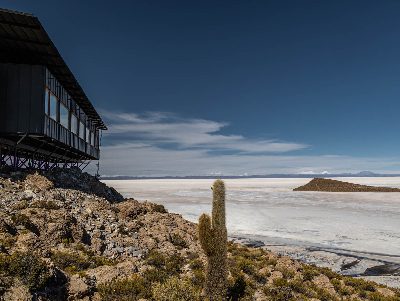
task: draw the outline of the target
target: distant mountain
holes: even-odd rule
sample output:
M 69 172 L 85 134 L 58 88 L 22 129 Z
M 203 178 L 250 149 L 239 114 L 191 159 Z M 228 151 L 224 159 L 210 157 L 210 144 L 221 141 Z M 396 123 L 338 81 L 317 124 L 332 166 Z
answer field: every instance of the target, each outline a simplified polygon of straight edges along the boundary
M 147 179 L 213 179 L 217 178 L 226 179 L 256 178 L 321 178 L 328 177 L 326 178 L 345 177 L 391 177 L 400 176 L 400 174 L 380 174 L 369 171 L 363 171 L 356 173 L 346 173 L 330 174 L 326 172 L 313 174 L 277 174 L 255 175 L 226 176 L 222 175 L 190 176 L 102 176 L 101 179 L 104 180 L 124 180 Z
M 379 175 L 370 171 L 362 171 L 358 173 L 357 172 L 357 176 L 372 177 Z
M 400 188 L 384 187 L 377 187 L 357 184 L 341 181 L 330 179 L 318 178 L 314 178 L 308 183 L 292 190 L 294 191 L 314 191 L 337 192 L 400 192 Z

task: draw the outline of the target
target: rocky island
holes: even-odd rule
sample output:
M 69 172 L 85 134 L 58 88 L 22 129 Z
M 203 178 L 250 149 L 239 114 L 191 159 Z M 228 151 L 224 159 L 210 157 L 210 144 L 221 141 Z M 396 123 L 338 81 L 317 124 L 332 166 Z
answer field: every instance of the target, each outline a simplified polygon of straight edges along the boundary
M 206 258 L 199 243 L 197 225 L 185 220 L 179 214 L 168 213 L 164 207 L 150 202 L 139 202 L 134 199 L 124 199 L 118 192 L 78 169 L 56 169 L 48 172 L 1 170 L 0 175 L 0 300 L 86 300 L 161 300 L 204 300 L 203 293 Z M 357 278 L 340 275 L 326 268 L 319 268 L 260 248 L 229 242 L 227 247 L 228 279 L 227 300 L 400 300 L 400 290 Z
M 302 186 L 293 189 L 293 191 L 314 191 L 337 192 L 400 192 L 400 189 L 396 188 L 386 187 L 378 187 L 365 185 L 355 184 L 347 182 L 337 180 L 322 178 L 314 178 L 308 183 Z

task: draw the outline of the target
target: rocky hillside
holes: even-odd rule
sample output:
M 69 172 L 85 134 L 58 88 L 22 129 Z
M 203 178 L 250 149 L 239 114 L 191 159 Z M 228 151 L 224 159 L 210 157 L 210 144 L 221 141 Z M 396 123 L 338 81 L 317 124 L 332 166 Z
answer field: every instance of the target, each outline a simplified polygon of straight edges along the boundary
M 321 178 L 314 178 L 308 183 L 304 185 L 294 189 L 294 191 L 314 191 L 337 192 L 400 192 L 400 189 L 396 188 L 384 187 L 378 187 L 356 184 L 336 180 Z
M 0 171 L 0 300 L 156 300 L 202 300 L 201 290 L 204 279 L 204 268 L 205 260 L 197 240 L 196 225 L 183 219 L 180 215 L 169 213 L 162 206 L 147 202 L 141 203 L 133 199 L 124 199 L 114 190 L 101 183 L 95 178 L 76 169 L 66 170 L 56 170 L 43 174 L 20 172 Z M 260 249 L 247 247 L 231 243 L 229 249 L 230 286 L 227 295 L 230 300 L 400 300 L 400 292 L 374 283 L 338 275 L 327 269 L 316 268 Z

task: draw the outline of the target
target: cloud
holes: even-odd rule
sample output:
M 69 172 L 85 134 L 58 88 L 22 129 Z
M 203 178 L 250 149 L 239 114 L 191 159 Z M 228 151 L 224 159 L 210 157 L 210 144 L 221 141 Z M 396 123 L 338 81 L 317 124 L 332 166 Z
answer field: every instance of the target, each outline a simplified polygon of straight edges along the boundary
M 228 123 L 201 119 L 188 119 L 180 118 L 172 113 L 158 112 L 152 112 L 144 114 L 107 112 L 101 113 L 109 124 L 109 130 L 105 133 L 105 137 L 109 138 L 115 143 L 122 143 L 129 140 L 144 141 L 153 145 L 169 144 L 174 146 L 179 149 L 201 149 L 209 151 L 222 151 L 252 153 L 279 153 L 300 150 L 309 147 L 304 144 L 292 142 L 287 142 L 271 139 L 267 140 L 263 139 L 250 139 L 240 135 L 233 135 L 220 134 L 221 130 L 229 125 Z
M 306 171 L 302 171 L 298 173 L 304 175 L 309 175 L 318 174 L 327 175 L 331 173 L 325 170 L 326 171 L 317 171 L 317 172 L 312 170 L 308 170 Z
M 323 155 L 296 155 L 295 151 L 307 149 L 306 144 L 274 140 L 250 139 L 240 135 L 233 135 L 222 134 L 221 130 L 228 127 L 228 123 L 201 119 L 192 119 L 182 118 L 171 113 L 153 112 L 143 114 L 107 112 L 102 113 L 109 127 L 109 131 L 104 132 L 103 143 L 101 150 L 100 173 L 106 175 L 156 176 L 213 175 L 230 175 L 286 173 L 303 173 L 329 171 L 329 173 L 352 172 L 357 172 L 361 170 L 371 170 L 377 172 L 400 172 L 400 161 L 396 158 L 363 158 L 331 154 Z M 92 164 L 88 171 L 94 172 L 96 167 Z
M 256 155 L 250 154 L 215 154 L 199 149 L 182 150 L 172 149 L 165 149 L 155 146 L 136 143 L 129 143 L 119 145 L 102 147 L 101 156 L 101 174 L 106 175 L 160 176 L 211 175 L 228 175 L 290 173 L 304 173 L 311 170 L 316 172 L 327 170 L 331 173 L 350 172 L 356 172 L 367 169 L 378 172 L 384 172 L 390 170 L 398 173 L 400 164 L 399 160 L 395 158 L 359 158 L 348 156 L 318 156 L 274 155 L 260 154 Z

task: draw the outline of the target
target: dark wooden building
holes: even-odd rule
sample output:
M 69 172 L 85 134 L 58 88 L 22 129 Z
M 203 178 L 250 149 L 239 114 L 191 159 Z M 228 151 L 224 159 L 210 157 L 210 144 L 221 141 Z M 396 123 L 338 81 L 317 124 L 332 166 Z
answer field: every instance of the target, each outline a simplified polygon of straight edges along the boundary
M 0 165 L 6 164 L 18 167 L 51 168 L 53 166 L 79 165 L 88 160 L 98 160 L 100 155 L 99 148 L 100 131 L 108 129 L 75 78 L 41 24 L 35 16 L 23 13 L 0 9 Z

